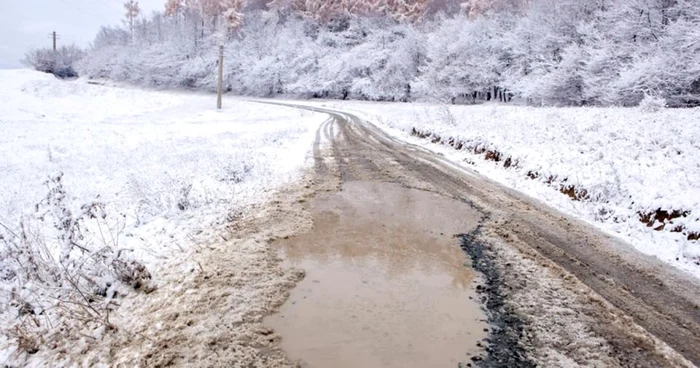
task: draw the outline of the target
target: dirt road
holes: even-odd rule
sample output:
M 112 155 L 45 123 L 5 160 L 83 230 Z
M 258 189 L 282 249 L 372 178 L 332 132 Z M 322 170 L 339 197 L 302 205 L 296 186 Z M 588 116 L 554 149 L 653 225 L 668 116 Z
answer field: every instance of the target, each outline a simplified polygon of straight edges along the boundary
M 700 286 L 696 280 L 672 269 L 653 258 L 640 255 L 628 245 L 603 234 L 582 222 L 559 213 L 534 200 L 457 166 L 424 149 L 395 140 L 370 123 L 348 113 L 313 107 L 295 107 L 328 113 L 330 118 L 318 131 L 314 151 L 316 183 L 386 183 L 434 194 L 470 206 L 478 219 L 476 226 L 455 235 L 451 242 L 455 248 L 461 246 L 471 258 L 473 266 L 483 277 L 476 290 L 487 309 L 489 328 L 488 346 L 485 354 L 473 363 L 485 366 L 562 366 L 566 365 L 663 367 L 700 365 Z

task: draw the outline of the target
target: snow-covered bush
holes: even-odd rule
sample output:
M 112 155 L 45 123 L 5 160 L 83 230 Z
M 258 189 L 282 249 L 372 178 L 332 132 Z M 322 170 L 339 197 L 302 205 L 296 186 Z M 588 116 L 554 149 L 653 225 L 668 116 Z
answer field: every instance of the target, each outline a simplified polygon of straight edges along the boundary
M 652 113 L 657 112 L 667 106 L 666 100 L 663 98 L 658 96 L 646 95 L 642 100 L 639 105 L 640 109 L 645 112 Z
M 75 70 L 77 65 L 84 56 L 85 52 L 74 44 L 67 46 L 63 46 L 54 51 L 54 50 L 47 48 L 34 49 L 27 52 L 23 61 L 27 65 L 32 66 L 35 70 L 53 74 L 61 78 L 70 78 L 78 76 Z
M 0 223 L 0 264 L 2 277 L 0 281 L 3 291 L 0 301 L 0 313 L 3 334 L 13 339 L 21 354 L 25 353 L 32 354 L 42 346 L 50 346 L 58 339 L 77 339 L 81 330 L 93 330 L 101 327 L 113 329 L 109 316 L 118 298 L 126 289 L 151 290 L 150 281 L 151 275 L 144 265 L 129 255 L 128 250 L 119 248 L 120 221 L 105 214 L 103 203 L 96 202 L 85 203 L 76 208 L 71 200 L 63 185 L 63 173 L 57 173 L 50 176 L 46 183 L 48 192 L 45 198 L 36 205 L 36 216 L 24 216 L 16 226 Z M 53 238 L 45 239 L 40 230 L 49 222 L 53 228 Z

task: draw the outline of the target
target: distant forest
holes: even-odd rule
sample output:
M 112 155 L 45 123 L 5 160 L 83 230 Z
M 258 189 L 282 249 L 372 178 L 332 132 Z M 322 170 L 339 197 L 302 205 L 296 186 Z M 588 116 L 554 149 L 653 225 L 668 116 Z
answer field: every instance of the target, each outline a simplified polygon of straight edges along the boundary
M 700 0 L 586 0 L 474 1 L 463 3 L 446 0 L 350 0 L 338 1 L 316 0 L 247 0 L 168 0 L 163 11 L 143 16 L 136 1 L 128 1 L 124 27 L 103 27 L 77 68 L 83 76 L 123 81 L 144 86 L 214 90 L 218 45 L 225 44 L 225 85 L 231 93 L 256 96 L 292 95 L 302 97 L 396 101 L 440 101 L 446 103 L 471 103 L 481 100 L 519 98 L 533 105 L 565 106 L 609 105 L 634 106 L 648 96 L 663 100 L 670 106 L 700 106 Z

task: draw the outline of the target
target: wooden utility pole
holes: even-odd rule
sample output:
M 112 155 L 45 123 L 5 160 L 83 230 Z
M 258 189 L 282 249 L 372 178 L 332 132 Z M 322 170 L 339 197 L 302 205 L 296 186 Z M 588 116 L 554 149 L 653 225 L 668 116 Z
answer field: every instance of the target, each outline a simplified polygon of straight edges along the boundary
M 54 31 L 52 32 L 53 46 L 53 51 L 55 52 L 57 49 L 57 35 L 56 31 Z
M 217 101 L 217 109 L 221 109 L 222 107 L 223 72 L 223 64 L 224 50 L 224 46 L 220 45 L 219 49 L 218 72 L 218 79 L 217 94 L 218 92 Z

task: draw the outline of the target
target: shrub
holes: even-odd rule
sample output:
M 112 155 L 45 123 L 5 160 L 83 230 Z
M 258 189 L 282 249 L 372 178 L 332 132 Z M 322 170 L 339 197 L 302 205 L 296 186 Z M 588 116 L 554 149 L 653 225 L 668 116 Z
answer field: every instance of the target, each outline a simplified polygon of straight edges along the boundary
M 35 70 L 53 74 L 60 78 L 74 78 L 78 76 L 75 70 L 76 65 L 85 55 L 84 51 L 75 45 L 70 45 L 61 47 L 55 51 L 48 48 L 34 49 L 26 53 L 23 63 L 34 68 Z
M 102 327 L 106 330 L 117 329 L 109 320 L 110 311 L 116 306 L 116 298 L 130 289 L 149 291 L 151 275 L 143 264 L 127 255 L 127 249 L 118 249 L 119 227 L 109 223 L 103 203 L 93 202 L 81 205 L 77 211 L 72 210 L 62 180 L 62 172 L 51 176 L 47 182 L 48 194 L 36 206 L 37 217 L 23 217 L 16 229 L 0 223 L 0 285 L 4 292 L 0 298 L 1 332 L 16 344 L 18 352 L 31 354 L 59 339 L 78 339 L 81 330 Z M 54 241 L 46 243 L 44 235 L 51 229 Z M 46 221 L 52 224 L 48 230 L 42 226 Z
M 659 111 L 667 106 L 666 100 L 662 97 L 650 95 L 646 95 L 639 104 L 639 108 L 644 112 L 653 113 Z

